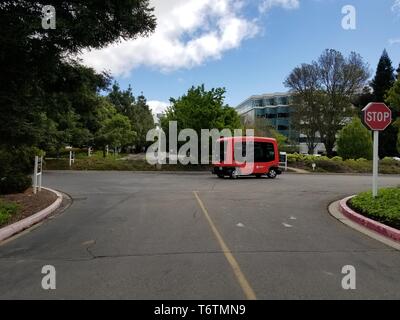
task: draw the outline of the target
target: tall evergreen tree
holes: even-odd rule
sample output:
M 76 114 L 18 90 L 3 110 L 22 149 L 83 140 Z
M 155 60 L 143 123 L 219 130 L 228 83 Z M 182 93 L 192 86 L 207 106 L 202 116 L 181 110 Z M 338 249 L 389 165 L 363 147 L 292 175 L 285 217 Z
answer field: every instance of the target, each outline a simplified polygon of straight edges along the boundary
M 376 74 L 374 78 L 371 83 L 374 93 L 374 97 L 377 102 L 385 101 L 384 100 L 387 92 L 393 85 L 395 81 L 394 70 L 393 65 L 392 67 L 392 62 L 385 48 L 383 52 L 378 64 Z
M 392 65 L 392 62 L 386 50 L 384 50 L 379 62 L 375 76 L 371 83 L 373 89 L 373 93 L 375 102 L 381 102 L 385 101 L 386 95 L 387 93 L 394 84 L 395 80 L 394 69 Z M 398 133 L 398 129 L 392 125 L 380 134 L 379 153 L 381 158 L 393 156 L 397 155 L 397 150 L 396 146 Z M 393 119 L 395 119 L 397 113 L 393 110 Z
M 399 66 L 397 70 L 396 69 L 397 75 L 397 79 L 400 80 L 400 63 Z

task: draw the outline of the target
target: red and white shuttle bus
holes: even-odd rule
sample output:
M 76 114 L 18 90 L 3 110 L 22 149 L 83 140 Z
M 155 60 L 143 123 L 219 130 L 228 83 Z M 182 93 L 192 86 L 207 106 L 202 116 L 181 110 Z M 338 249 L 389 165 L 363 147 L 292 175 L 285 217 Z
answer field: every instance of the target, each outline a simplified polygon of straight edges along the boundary
M 278 145 L 276 140 L 271 138 L 251 137 L 236 137 L 232 138 L 222 138 L 217 141 L 217 151 L 219 151 L 219 160 L 213 163 L 213 174 L 217 175 L 220 178 L 224 178 L 227 176 L 233 179 L 235 179 L 241 176 L 252 176 L 261 177 L 265 175 L 272 179 L 274 179 L 283 172 L 279 168 L 280 155 L 278 149 Z M 254 153 L 250 157 L 247 148 L 248 146 L 254 147 Z M 242 156 L 240 160 L 234 158 L 241 152 Z M 252 161 L 242 161 L 247 157 Z

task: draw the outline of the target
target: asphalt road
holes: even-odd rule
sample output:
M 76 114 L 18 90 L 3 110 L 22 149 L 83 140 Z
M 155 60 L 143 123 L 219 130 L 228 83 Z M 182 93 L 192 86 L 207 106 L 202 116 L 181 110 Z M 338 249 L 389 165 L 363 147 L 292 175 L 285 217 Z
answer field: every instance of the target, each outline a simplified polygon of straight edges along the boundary
M 327 207 L 332 201 L 370 188 L 371 178 L 364 176 L 302 175 L 284 175 L 276 180 L 259 179 L 220 180 L 208 174 L 165 174 L 73 172 L 50 173 L 44 174 L 44 184 L 67 193 L 74 199 L 71 207 L 38 227 L 0 246 L 0 299 L 28 298 L 47 299 L 244 299 L 252 293 L 259 299 L 400 299 L 400 253 L 340 223 L 328 214 Z M 41 287 L 43 265 L 53 265 L 56 269 L 57 290 L 45 291 Z M 357 289 L 348 291 L 342 289 L 342 268 L 346 265 L 353 265 L 357 271 Z M 381 185 L 400 185 L 400 177 L 386 177 L 381 179 Z

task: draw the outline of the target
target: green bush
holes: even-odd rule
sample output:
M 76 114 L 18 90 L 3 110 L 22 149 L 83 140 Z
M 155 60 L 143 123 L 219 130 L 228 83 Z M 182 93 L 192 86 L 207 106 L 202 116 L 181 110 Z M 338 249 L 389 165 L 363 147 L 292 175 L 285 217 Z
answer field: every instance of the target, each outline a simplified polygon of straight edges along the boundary
M 338 156 L 336 156 L 331 159 L 332 161 L 341 162 L 343 161 L 343 158 Z
M 9 202 L 6 202 L 0 199 L 0 226 L 5 224 L 9 222 L 9 221 L 12 217 L 14 215 L 18 212 L 19 208 L 19 207 L 17 204 Z
M 388 225 L 395 228 L 400 229 L 400 188 L 389 188 L 379 190 L 378 197 L 374 199 L 371 192 L 362 193 L 356 197 L 351 200 L 349 204 L 351 208 L 360 213 L 380 222 Z
M 354 118 L 351 123 L 347 125 L 339 132 L 339 136 L 337 140 L 338 153 L 343 159 L 360 158 L 372 159 L 372 139 L 370 131 L 364 126 L 359 118 Z
M 30 147 L 8 148 L 0 147 L 0 194 L 18 193 L 23 192 L 31 186 L 31 179 L 28 175 L 32 174 L 34 163 L 34 156 L 41 153 L 38 149 Z
M 32 178 L 23 174 L 14 173 L 16 174 L 11 174 L 5 177 L 0 178 L 0 194 L 5 194 L 22 193 L 32 186 Z
M 347 171 L 343 165 L 343 164 L 329 160 L 318 160 L 314 162 L 317 166 L 317 170 L 320 171 L 333 172 L 338 173 L 342 173 Z

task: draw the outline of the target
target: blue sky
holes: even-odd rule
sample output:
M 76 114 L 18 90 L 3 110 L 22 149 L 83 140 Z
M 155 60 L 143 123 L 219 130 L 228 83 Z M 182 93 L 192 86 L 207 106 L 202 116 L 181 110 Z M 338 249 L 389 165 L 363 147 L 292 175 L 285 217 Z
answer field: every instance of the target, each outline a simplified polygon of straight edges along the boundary
M 333 48 L 347 54 L 352 51 L 360 53 L 369 64 L 373 74 L 383 49 L 386 48 L 396 69 L 400 62 L 400 0 L 222 0 L 152 0 L 160 21 L 156 34 L 148 39 L 140 39 L 114 45 L 99 51 L 86 52 L 84 56 L 85 63 L 94 67 L 98 70 L 110 70 L 124 89 L 131 84 L 136 94 L 143 92 L 155 110 L 159 112 L 170 98 L 181 96 L 193 85 L 205 84 L 207 88 L 216 87 L 227 87 L 226 102 L 235 106 L 251 95 L 285 90 L 283 81 L 293 68 L 304 62 L 310 62 L 318 57 L 325 48 Z M 356 8 L 356 30 L 343 30 L 342 25 L 342 7 L 350 4 Z

